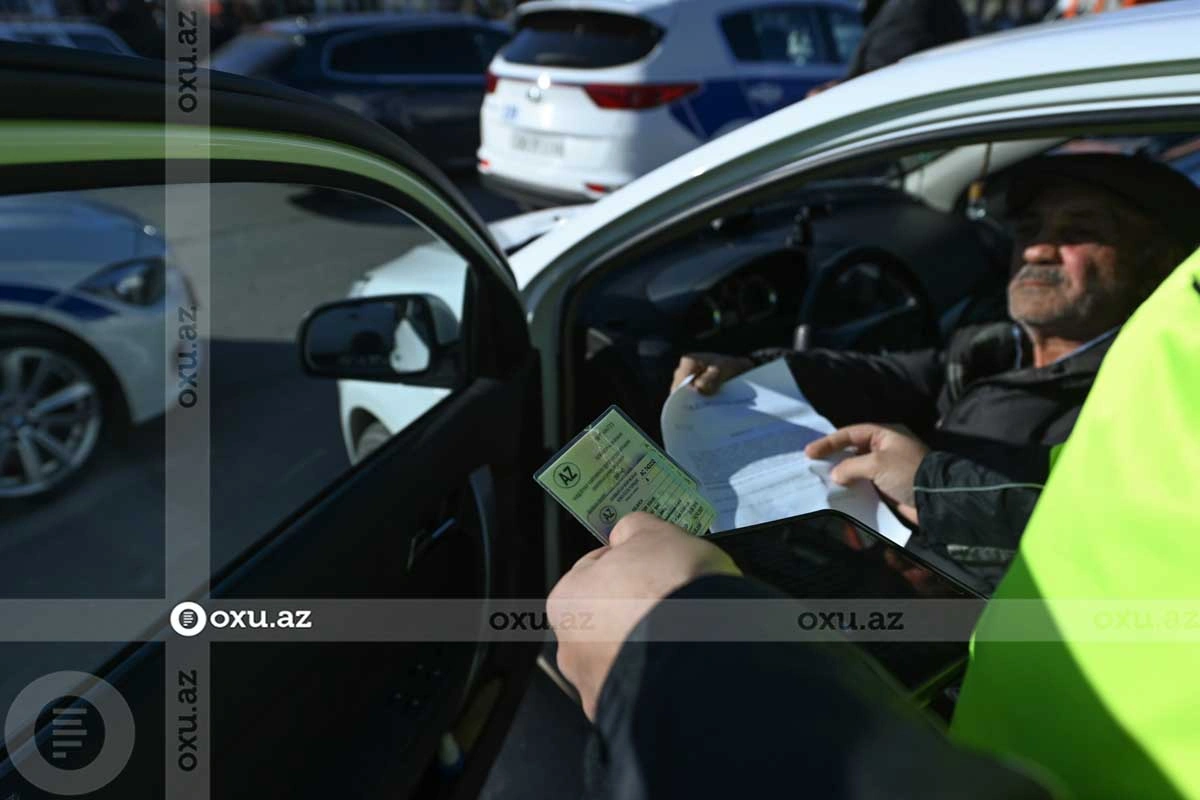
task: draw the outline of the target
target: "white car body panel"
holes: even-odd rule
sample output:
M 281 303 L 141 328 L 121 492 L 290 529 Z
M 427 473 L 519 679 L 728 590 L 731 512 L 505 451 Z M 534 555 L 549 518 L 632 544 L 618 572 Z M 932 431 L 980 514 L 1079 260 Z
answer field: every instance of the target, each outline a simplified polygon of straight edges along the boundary
M 489 225 L 489 231 L 502 250 L 508 252 L 525 245 L 541 236 L 558 225 L 574 218 L 586 205 L 576 205 L 551 208 L 518 215 L 494 222 Z

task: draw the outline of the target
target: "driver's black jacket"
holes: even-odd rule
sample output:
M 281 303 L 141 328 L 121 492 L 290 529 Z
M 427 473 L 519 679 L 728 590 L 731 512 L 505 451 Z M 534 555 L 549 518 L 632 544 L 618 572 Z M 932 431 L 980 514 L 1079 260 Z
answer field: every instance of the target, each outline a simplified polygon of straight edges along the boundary
M 798 385 L 814 407 L 838 427 L 865 422 L 905 425 L 933 449 L 918 467 L 914 488 L 922 538 L 962 564 L 1003 566 L 1010 561 L 1049 471 L 1051 447 L 1067 439 L 1114 335 L 1105 338 L 1050 365 L 1034 368 L 1029 342 L 1014 324 L 1000 323 L 963 329 L 952 336 L 946 350 L 932 349 L 885 355 L 819 350 L 786 353 Z
M 598 698 L 596 719 L 585 764 L 586 796 L 595 800 L 687 800 L 808 797 L 835 800 L 898 800 L 1051 798 L 1050 793 L 1029 776 L 978 753 L 956 747 L 849 641 L 782 641 L 765 631 L 756 634 L 754 614 L 747 614 L 745 641 L 680 641 L 671 618 L 658 605 L 641 620 L 619 652 Z M 764 599 L 782 597 L 759 583 L 731 576 L 705 576 L 683 587 L 668 599 Z

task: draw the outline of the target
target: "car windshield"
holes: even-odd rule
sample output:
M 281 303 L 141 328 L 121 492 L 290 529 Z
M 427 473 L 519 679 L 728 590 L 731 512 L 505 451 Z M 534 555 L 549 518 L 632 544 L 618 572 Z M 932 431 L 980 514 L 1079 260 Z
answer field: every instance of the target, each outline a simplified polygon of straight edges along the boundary
M 633 62 L 649 54 L 661 38 L 663 31 L 651 22 L 640 18 L 619 14 L 592 12 L 553 11 L 527 15 L 521 19 L 516 36 L 503 52 L 503 58 L 513 63 L 576 68 L 604 68 Z

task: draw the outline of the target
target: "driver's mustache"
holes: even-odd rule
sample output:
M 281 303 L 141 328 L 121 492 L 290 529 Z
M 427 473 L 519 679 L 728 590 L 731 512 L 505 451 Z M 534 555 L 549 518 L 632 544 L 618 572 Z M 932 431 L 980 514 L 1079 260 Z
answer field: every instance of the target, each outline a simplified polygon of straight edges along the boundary
M 1015 273 L 1013 280 L 1032 280 L 1054 284 L 1058 284 L 1063 282 L 1063 276 L 1060 267 L 1043 265 L 1030 264 L 1026 264 Z

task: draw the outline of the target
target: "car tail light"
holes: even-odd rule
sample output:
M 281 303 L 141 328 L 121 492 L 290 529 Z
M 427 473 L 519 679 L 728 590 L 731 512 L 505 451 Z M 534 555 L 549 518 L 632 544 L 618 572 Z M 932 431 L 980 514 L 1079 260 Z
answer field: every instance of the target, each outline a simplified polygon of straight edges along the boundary
M 594 103 L 600 108 L 613 109 L 641 110 L 656 107 L 674 102 L 696 91 L 700 85 L 695 83 L 683 84 L 652 84 L 634 85 L 586 84 L 583 88 Z
M 611 188 L 605 185 L 594 183 L 585 183 L 585 188 L 591 191 L 599 193 L 607 193 L 611 191 Z
M 488 94 L 495 92 L 498 84 L 498 77 L 489 70 L 486 73 L 485 78 L 486 82 L 485 89 L 485 93 Z

